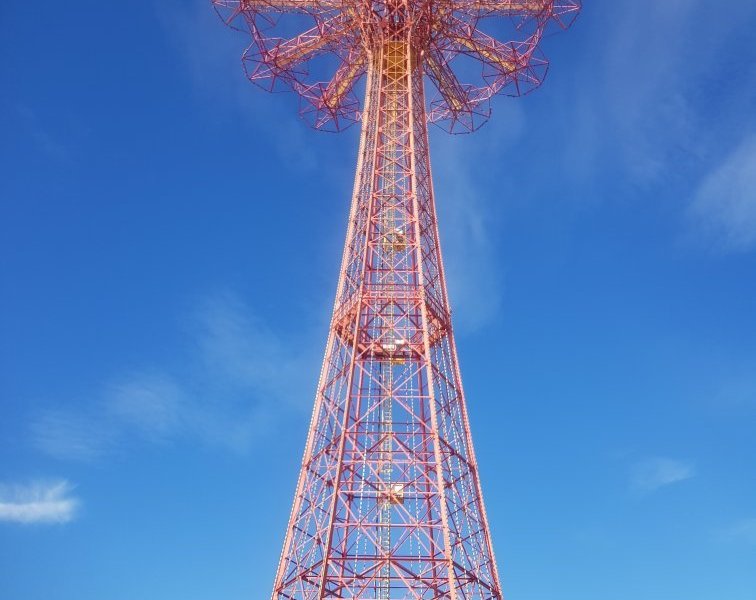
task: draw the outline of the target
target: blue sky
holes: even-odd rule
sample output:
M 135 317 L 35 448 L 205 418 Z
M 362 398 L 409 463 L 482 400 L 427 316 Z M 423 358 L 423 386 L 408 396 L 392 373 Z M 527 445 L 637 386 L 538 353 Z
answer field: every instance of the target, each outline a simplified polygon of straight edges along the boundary
M 265 94 L 244 80 L 238 60 L 245 41 L 223 27 L 205 1 L 159 0 L 128 3 L 5 3 L 0 10 L 0 215 L 0 598 L 11 600 L 236 600 L 267 597 L 287 520 L 325 337 L 345 228 L 357 138 L 356 127 L 339 136 L 313 132 L 298 120 L 293 96 Z M 702 0 L 588 2 L 573 30 L 544 42 L 553 67 L 543 88 L 524 99 L 497 99 L 492 121 L 474 136 L 454 137 L 432 130 L 435 181 L 464 381 L 505 595 L 514 600 L 753 600 L 756 592 L 756 236 L 756 3 L 734 0 L 723 11 Z

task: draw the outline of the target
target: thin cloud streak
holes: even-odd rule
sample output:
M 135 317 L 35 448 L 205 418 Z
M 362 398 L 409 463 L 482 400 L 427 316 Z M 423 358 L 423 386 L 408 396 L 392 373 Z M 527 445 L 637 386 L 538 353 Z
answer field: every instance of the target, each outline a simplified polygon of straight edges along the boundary
M 274 434 L 284 418 L 298 414 L 305 415 L 312 402 L 312 388 L 317 360 L 308 353 L 314 346 L 299 340 L 285 340 L 274 333 L 233 293 L 223 293 L 210 298 L 188 319 L 187 326 L 192 352 L 184 358 L 185 370 L 153 369 L 128 374 L 117 379 L 104 388 L 88 410 L 52 410 L 44 412 L 32 423 L 31 434 L 34 447 L 61 460 L 93 461 L 121 450 L 134 443 L 168 444 L 187 439 L 239 453 L 247 452 L 258 441 Z
M 19 484 L 0 484 L 0 521 L 24 524 L 68 523 L 76 517 L 80 504 L 79 499 L 71 495 L 73 487 L 66 479 L 50 482 L 37 482 L 25 485 Z
M 726 66 L 732 64 L 731 47 L 726 41 L 739 34 L 756 10 L 756 5 L 745 0 L 736 0 L 729 11 L 710 11 L 702 0 L 671 0 L 661 3 L 621 2 L 584 11 L 583 19 L 596 21 L 582 32 L 591 34 L 584 47 L 599 51 L 589 60 L 583 60 L 573 78 L 569 95 L 559 99 L 554 109 L 564 114 L 563 120 L 569 130 L 563 150 L 564 171 L 589 184 L 606 171 L 620 170 L 638 186 L 666 183 L 670 178 L 686 178 L 688 173 L 714 157 L 734 124 L 728 120 L 743 112 L 724 109 L 748 96 L 748 70 L 743 68 L 741 79 L 731 77 L 724 81 Z M 716 87 L 721 91 L 706 105 L 700 101 L 701 88 Z M 745 67 L 749 57 L 743 57 Z
M 718 383 L 718 388 L 712 395 L 711 403 L 718 412 L 723 410 L 737 414 L 752 414 L 756 409 L 756 375 L 752 369 L 756 361 L 752 357 L 744 367 L 723 377 L 722 381 Z
M 18 105 L 16 108 L 20 121 L 26 125 L 29 135 L 35 146 L 43 152 L 48 157 L 59 162 L 66 162 L 70 157 L 70 150 L 66 145 L 62 143 L 49 131 L 41 124 L 38 115 L 29 107 L 25 105 Z
M 525 115 L 520 105 L 515 101 L 503 104 L 486 127 L 485 134 L 481 133 L 470 143 L 470 136 L 433 135 L 431 144 L 434 184 L 440 224 L 443 256 L 446 269 L 455 325 L 463 332 L 475 332 L 496 319 L 502 304 L 504 285 L 502 257 L 498 256 L 495 240 L 498 207 L 505 199 L 491 194 L 484 177 L 491 175 L 480 170 L 481 156 L 512 148 L 521 137 L 525 129 Z
M 750 250 L 756 246 L 756 133 L 748 136 L 715 168 L 702 181 L 688 212 L 689 221 L 695 234 L 710 244 L 713 249 L 722 252 L 742 252 Z
M 631 475 L 631 487 L 637 491 L 650 493 L 667 486 L 693 478 L 696 474 L 694 465 L 688 462 L 667 458 L 653 458 L 638 463 L 633 467 Z
M 289 168 L 304 172 L 311 171 L 319 165 L 318 153 L 305 140 L 306 125 L 296 118 L 297 100 L 295 94 L 286 94 L 273 98 L 247 80 L 243 72 L 240 57 L 250 40 L 243 33 L 226 27 L 207 0 L 197 0 L 187 3 L 165 0 L 157 4 L 158 18 L 166 32 L 169 41 L 177 51 L 196 88 L 210 103 L 212 107 L 244 119 L 265 135 L 267 143 L 272 144 L 276 151 Z
M 756 545 L 756 518 L 744 518 L 719 531 L 719 536 L 722 540 L 732 542 L 744 542 L 748 544 Z
M 183 426 L 186 401 L 185 395 L 178 384 L 167 375 L 158 373 L 137 375 L 111 386 L 107 393 L 106 409 L 114 421 L 139 432 L 152 441 L 160 441 L 169 437 Z
M 51 409 L 44 411 L 33 420 L 30 431 L 33 444 L 37 449 L 48 455 L 64 460 L 84 462 L 92 462 L 113 449 L 117 440 L 118 432 L 110 422 L 102 418 L 95 409 L 91 415 L 85 411 L 73 411 L 62 409 Z

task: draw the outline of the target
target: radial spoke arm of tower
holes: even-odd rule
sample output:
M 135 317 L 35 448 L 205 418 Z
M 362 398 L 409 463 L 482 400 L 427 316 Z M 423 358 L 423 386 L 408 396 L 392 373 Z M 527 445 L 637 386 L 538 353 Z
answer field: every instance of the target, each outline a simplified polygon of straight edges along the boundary
M 250 80 L 269 78 L 272 74 L 285 78 L 295 69 L 316 56 L 329 50 L 331 46 L 338 43 L 348 35 L 353 26 L 351 22 L 341 13 L 322 22 L 293 38 L 286 40 L 279 40 L 270 48 L 264 50 L 262 61 L 253 59 L 258 50 L 256 46 L 249 47 L 254 51 L 245 53 L 245 59 L 250 58 L 256 66 L 255 70 L 249 73 Z
M 443 57 L 441 53 L 435 50 L 431 50 L 426 57 L 426 73 L 433 82 L 439 91 L 448 107 L 452 110 L 460 112 L 465 110 L 469 110 L 469 100 L 468 95 L 456 76 Z
M 356 56 L 349 56 L 340 66 L 337 70 L 333 78 L 328 84 L 322 96 L 324 104 L 329 108 L 333 110 L 340 106 L 343 99 L 346 95 L 353 87 L 356 82 L 364 73 L 366 66 L 366 59 L 363 52 L 355 52 Z
M 509 75 L 526 65 L 529 58 L 537 44 L 538 40 L 533 38 L 538 34 L 523 42 L 504 44 L 476 29 L 462 20 L 454 19 L 455 27 L 449 38 L 455 45 L 457 50 L 464 53 L 473 55 L 484 63 L 493 67 L 504 75 Z

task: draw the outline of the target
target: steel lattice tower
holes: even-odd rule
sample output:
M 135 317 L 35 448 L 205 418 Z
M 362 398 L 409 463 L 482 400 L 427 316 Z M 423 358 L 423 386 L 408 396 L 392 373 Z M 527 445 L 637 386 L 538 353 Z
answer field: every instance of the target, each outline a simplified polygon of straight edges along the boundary
M 438 233 L 430 166 L 427 122 L 441 123 L 453 132 L 472 131 L 489 116 L 488 100 L 501 90 L 517 96 L 539 85 L 548 64 L 537 48 L 550 22 L 567 28 L 579 10 L 578 0 L 361 0 L 213 0 L 225 22 L 249 32 L 253 41 L 243 56 L 248 78 L 273 90 L 281 83 L 300 93 L 303 113 L 319 128 L 339 129 L 362 116 L 362 130 L 348 230 L 327 346 L 295 498 L 274 585 L 272 599 L 308 600 L 338 598 L 358 600 L 501 599 L 501 589 L 485 512 L 458 365 Z M 502 43 L 477 28 L 486 19 L 498 33 L 503 22 L 518 40 Z M 362 111 L 353 89 L 364 77 L 365 99 Z M 435 98 L 426 106 L 425 78 L 438 90 Z M 330 67 L 336 73 L 328 83 L 311 82 Z M 295 37 L 281 37 L 308 22 L 313 26 Z M 477 78 L 474 84 L 461 84 L 457 75 Z

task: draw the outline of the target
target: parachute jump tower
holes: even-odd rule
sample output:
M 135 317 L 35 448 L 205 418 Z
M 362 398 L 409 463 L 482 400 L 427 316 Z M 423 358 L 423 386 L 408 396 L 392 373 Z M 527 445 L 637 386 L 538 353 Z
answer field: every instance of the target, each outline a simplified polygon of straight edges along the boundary
M 355 600 L 501 600 L 502 594 L 483 501 L 455 347 L 433 196 L 427 125 L 434 122 L 454 133 L 473 131 L 489 117 L 491 97 L 501 92 L 517 96 L 540 85 L 548 64 L 537 47 L 550 27 L 568 28 L 581 7 L 578 0 L 212 0 L 225 23 L 252 36 L 242 61 L 249 79 L 269 89 L 290 88 L 299 94 L 302 114 L 318 129 L 340 130 L 361 118 L 362 128 L 348 229 L 326 351 L 294 501 L 272 593 L 272 600 L 350 599 Z M 425 80 L 436 90 L 426 104 Z M 364 87 L 364 102 L 361 107 L 355 89 Z

